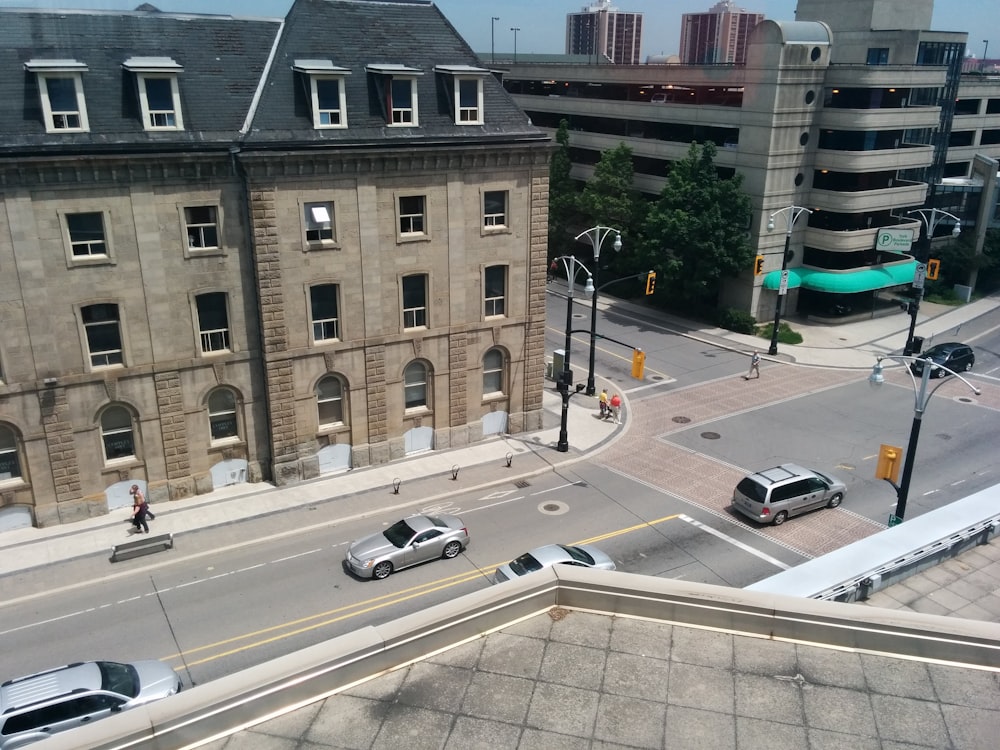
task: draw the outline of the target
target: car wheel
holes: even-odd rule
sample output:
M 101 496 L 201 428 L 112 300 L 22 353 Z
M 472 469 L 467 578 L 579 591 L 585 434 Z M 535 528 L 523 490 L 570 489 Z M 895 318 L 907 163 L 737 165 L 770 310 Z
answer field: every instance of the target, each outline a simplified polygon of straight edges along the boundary
M 443 550 L 443 557 L 447 559 L 451 559 L 457 556 L 461 552 L 462 548 L 461 543 L 457 541 L 447 543 Z
M 391 563 L 387 561 L 383 561 L 376 564 L 373 569 L 373 578 L 379 580 L 387 578 L 393 572 L 393 567 Z
M 836 508 L 841 504 L 843 497 L 841 493 L 836 493 L 828 500 L 827 507 L 830 508 Z
M 965 372 L 971 371 L 973 365 L 972 362 L 967 362 L 964 368 L 963 368 Z
M 788 515 L 786 511 L 782 511 L 775 515 L 773 521 L 773 525 L 777 526 L 783 524 L 787 519 Z

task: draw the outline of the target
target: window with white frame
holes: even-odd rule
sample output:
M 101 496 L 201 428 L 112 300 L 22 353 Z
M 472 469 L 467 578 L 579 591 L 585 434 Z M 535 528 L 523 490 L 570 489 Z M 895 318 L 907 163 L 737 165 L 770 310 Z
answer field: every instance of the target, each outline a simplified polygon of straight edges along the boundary
M 320 380 L 316 387 L 316 393 L 319 427 L 344 424 L 343 384 L 339 377 L 330 375 Z
M 422 361 L 413 361 L 404 369 L 404 403 L 406 409 L 426 408 L 428 404 L 428 372 L 427 367 Z
M 311 202 L 304 204 L 305 233 L 307 243 L 329 243 L 335 241 L 334 206 L 332 202 Z
M 122 64 L 125 69 L 135 74 L 142 120 L 144 130 L 184 130 L 179 91 L 178 75 L 184 68 L 170 57 L 130 57 Z
M 185 232 L 187 236 L 188 248 L 194 250 L 215 249 L 219 247 L 218 230 L 218 211 L 216 206 L 184 207 Z
M 483 224 L 484 230 L 506 228 L 507 218 L 507 209 L 508 195 L 507 191 L 499 190 L 483 192 Z
M 105 257 L 109 254 L 105 235 L 104 216 L 102 212 L 86 212 L 84 213 L 71 213 L 65 215 L 70 244 L 72 258 Z
M 503 351 L 498 348 L 493 348 L 486 352 L 483 358 L 483 394 L 486 395 L 496 394 L 505 392 L 504 382 L 505 378 L 505 357 Z
M 484 271 L 484 313 L 486 317 L 495 317 L 505 315 L 505 296 L 507 267 L 502 265 L 487 266 Z
M 81 307 L 81 313 L 91 367 L 105 367 L 123 364 L 123 351 L 118 304 L 102 303 Z
M 19 455 L 19 441 L 17 433 L 12 429 L 4 424 L 0 424 L 0 482 L 19 479 L 23 478 Z
M 339 286 L 335 284 L 321 284 L 310 287 L 310 302 L 313 337 L 314 342 L 336 340 L 340 338 L 339 325 L 339 306 L 338 302 Z
M 112 405 L 103 411 L 100 418 L 101 432 L 105 462 L 134 458 L 136 454 L 135 445 L 133 420 L 132 415 L 128 409 L 119 405 Z
M 402 282 L 403 312 L 403 329 L 423 328 L 427 327 L 427 276 L 423 274 L 417 274 L 403 277 Z
M 230 336 L 226 292 L 212 292 L 198 295 L 196 299 L 200 340 L 201 353 L 210 353 L 230 350 Z
M 36 72 L 46 132 L 84 132 L 89 130 L 89 125 L 83 89 L 82 75 L 87 69 L 86 64 L 73 60 L 31 60 L 24 64 L 27 71 Z
M 389 82 L 389 96 L 388 100 L 389 120 L 389 125 L 410 126 L 418 126 L 417 91 L 417 82 L 415 78 L 403 77 L 392 77 Z
M 346 127 L 344 85 L 343 79 L 336 77 L 329 77 L 311 76 L 312 109 L 314 114 L 314 128 L 337 128 Z
M 404 237 L 409 236 L 426 235 L 425 196 L 420 196 L 400 196 L 398 200 L 399 220 L 399 227 L 400 235 Z
M 213 390 L 209 395 L 207 401 L 211 441 L 214 442 L 239 440 L 239 426 L 236 395 L 231 389 L 223 387 Z
M 481 78 L 464 78 L 456 77 L 454 82 L 456 107 L 456 124 L 483 124 L 482 109 L 482 101 L 483 95 L 482 82 Z

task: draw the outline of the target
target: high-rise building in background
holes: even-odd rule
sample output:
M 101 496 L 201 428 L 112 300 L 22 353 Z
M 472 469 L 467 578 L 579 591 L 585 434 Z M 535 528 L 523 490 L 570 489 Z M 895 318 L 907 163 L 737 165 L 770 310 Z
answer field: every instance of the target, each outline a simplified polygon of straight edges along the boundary
M 608 61 L 620 64 L 638 64 L 640 60 L 642 13 L 623 12 L 611 6 L 610 0 L 599 0 L 592 5 L 583 7 L 580 13 L 567 13 L 566 54 L 592 55 L 598 63 Z
M 750 31 L 764 19 L 764 15 L 736 7 L 731 0 L 723 0 L 704 13 L 683 14 L 680 50 L 681 63 L 689 64 L 734 63 L 745 63 L 747 41 Z

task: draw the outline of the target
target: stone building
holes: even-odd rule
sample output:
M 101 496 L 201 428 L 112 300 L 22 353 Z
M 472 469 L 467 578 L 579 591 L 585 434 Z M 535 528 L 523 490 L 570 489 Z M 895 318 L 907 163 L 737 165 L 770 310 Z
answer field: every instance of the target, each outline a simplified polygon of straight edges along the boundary
M 283 20 L 161 13 L 152 8 L 131 12 L 0 10 L 0 89 L 9 105 L 0 110 L 4 147 L 0 160 L 0 528 L 66 522 L 130 504 L 128 487 L 139 483 L 154 501 L 181 498 L 239 481 L 289 482 L 540 426 L 541 410 L 549 138 L 530 123 L 433 4 L 422 0 L 386 3 L 382 0 L 296 0 Z

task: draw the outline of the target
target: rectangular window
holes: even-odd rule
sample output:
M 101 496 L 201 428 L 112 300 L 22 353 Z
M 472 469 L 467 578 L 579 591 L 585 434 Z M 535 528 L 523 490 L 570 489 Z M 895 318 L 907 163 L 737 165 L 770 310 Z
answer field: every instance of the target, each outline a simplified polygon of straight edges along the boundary
M 485 191 L 483 195 L 483 225 L 486 229 L 505 227 L 506 223 L 507 201 L 507 191 Z
M 139 75 L 139 84 L 140 100 L 145 130 L 163 129 L 176 130 L 183 129 L 177 80 L 175 75 L 150 75 Z
M 417 111 L 417 103 L 416 80 L 412 78 L 397 78 L 390 78 L 388 107 L 389 113 L 389 125 L 415 126 L 418 124 Z
M 218 248 L 218 227 L 217 210 L 215 206 L 202 206 L 200 207 L 185 207 L 184 212 L 188 247 L 193 250 Z
M 311 77 L 313 97 L 314 124 L 316 128 L 342 127 L 346 125 L 346 120 L 343 116 L 344 103 L 342 79 L 338 78 Z
M 869 48 L 867 54 L 867 65 L 888 65 L 889 49 L 887 48 Z
M 107 256 L 107 245 L 105 239 L 104 222 L 102 212 L 89 212 L 88 213 L 66 214 L 66 220 L 69 233 L 72 257 L 77 258 L 82 258 L 98 256 Z
M 457 78 L 455 84 L 457 109 L 456 124 L 482 124 L 482 80 L 478 78 L 473 79 L 463 78 Z
M 45 76 L 41 78 L 47 97 L 47 130 L 86 130 L 86 117 L 82 104 L 82 93 L 79 74 L 71 76 Z
M 484 275 L 484 312 L 486 317 L 505 316 L 506 266 L 487 266 Z
M 306 234 L 306 242 L 311 243 L 333 242 L 335 238 L 334 207 L 332 203 L 326 202 L 319 203 L 306 203 L 304 207 Z
M 339 339 L 338 284 L 322 284 L 310 288 L 310 300 L 314 342 Z
M 210 353 L 220 351 L 228 351 L 230 347 L 230 337 L 227 306 L 227 295 L 222 292 L 215 292 L 198 295 L 196 300 L 201 349 L 202 353 Z
M 91 367 L 103 367 L 123 364 L 122 342 L 120 327 L 119 310 L 117 304 L 96 304 L 83 307 L 81 313 L 85 331 Z
M 427 327 L 427 275 L 422 274 L 407 276 L 402 279 L 403 305 L 403 329 L 423 328 Z
M 404 236 L 421 235 L 425 234 L 425 196 L 404 196 L 399 198 L 399 221 L 400 235 Z

